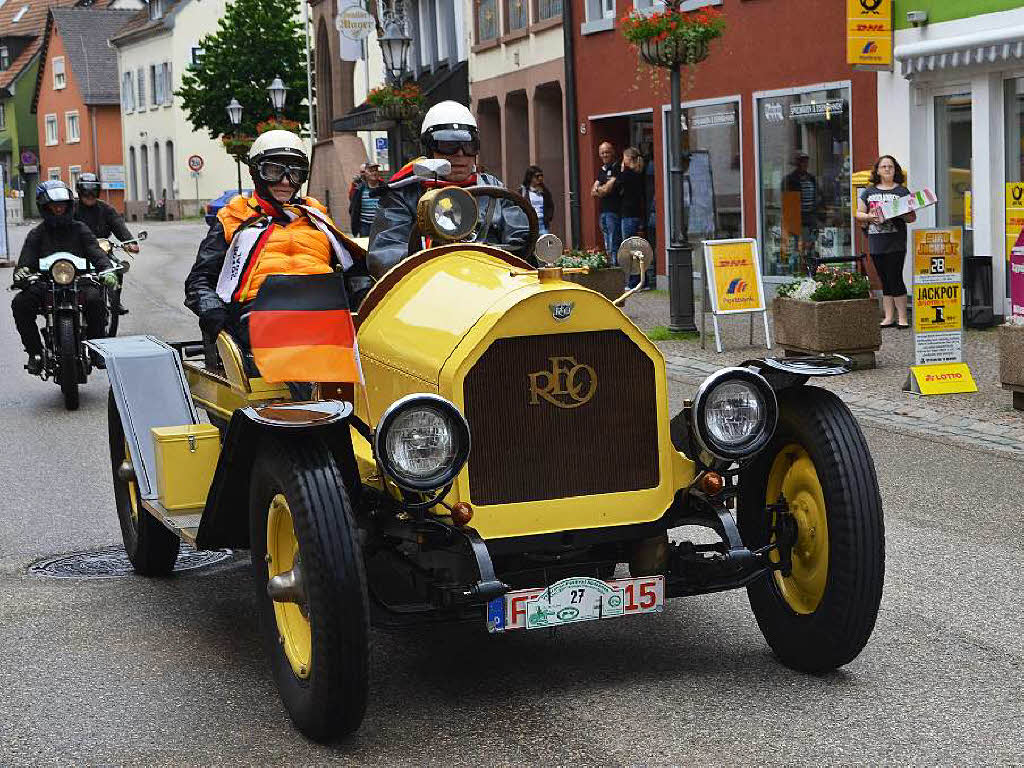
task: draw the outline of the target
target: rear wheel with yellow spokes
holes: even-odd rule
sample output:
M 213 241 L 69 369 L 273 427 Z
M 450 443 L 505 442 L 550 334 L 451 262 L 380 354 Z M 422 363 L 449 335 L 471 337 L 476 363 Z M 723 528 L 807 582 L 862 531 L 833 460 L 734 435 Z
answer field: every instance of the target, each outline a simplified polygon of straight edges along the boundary
M 800 671 L 821 672 L 845 665 L 861 652 L 873 629 L 881 597 L 884 575 L 884 522 L 874 466 L 863 434 L 848 408 L 834 394 L 816 387 L 796 387 L 779 392 L 779 425 L 771 442 L 742 473 L 737 517 L 744 542 L 753 550 L 773 543 L 780 546 L 769 555 L 777 570 L 747 587 L 752 609 L 768 644 L 783 663 Z
M 369 624 L 367 591 L 361 549 L 346 490 L 330 450 L 317 440 L 301 437 L 268 441 L 253 464 L 249 492 L 250 538 L 254 584 L 259 605 L 261 631 L 279 693 L 291 719 L 306 736 L 320 742 L 337 740 L 357 729 L 363 719 L 368 693 Z

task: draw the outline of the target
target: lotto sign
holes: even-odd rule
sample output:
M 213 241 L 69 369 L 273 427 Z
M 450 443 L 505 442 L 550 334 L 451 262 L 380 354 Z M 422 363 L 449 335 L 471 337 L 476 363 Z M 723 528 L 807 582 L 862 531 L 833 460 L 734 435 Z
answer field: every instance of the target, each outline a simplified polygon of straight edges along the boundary
M 1005 196 L 1005 252 L 1007 261 L 1010 260 L 1012 250 L 1019 236 L 1024 229 L 1024 183 L 1018 182 L 1006 183 Z
M 913 230 L 914 284 L 960 281 L 962 272 L 962 233 L 959 228 L 936 230 Z
M 893 64 L 892 0 L 847 0 L 847 60 L 848 64 L 878 68 L 888 68 Z
M 738 312 L 763 311 L 765 306 L 754 242 L 750 240 L 734 240 L 730 241 L 709 241 L 704 244 L 713 307 L 713 311 L 719 314 Z
M 911 368 L 913 381 L 919 394 L 927 395 L 940 394 L 951 394 L 977 391 L 977 386 L 969 369 L 965 363 L 959 363 L 915 366 Z

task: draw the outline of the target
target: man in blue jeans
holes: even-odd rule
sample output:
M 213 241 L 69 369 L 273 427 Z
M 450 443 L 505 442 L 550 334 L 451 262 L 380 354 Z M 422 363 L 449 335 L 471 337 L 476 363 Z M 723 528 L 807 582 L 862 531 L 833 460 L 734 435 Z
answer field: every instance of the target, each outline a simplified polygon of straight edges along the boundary
M 603 142 L 599 147 L 599 154 L 602 164 L 592 188 L 592 196 L 600 200 L 600 224 L 604 239 L 604 246 L 610 262 L 614 260 L 622 239 L 620 216 L 621 192 L 614 182 L 621 171 L 621 166 L 617 163 L 613 145 L 609 142 Z

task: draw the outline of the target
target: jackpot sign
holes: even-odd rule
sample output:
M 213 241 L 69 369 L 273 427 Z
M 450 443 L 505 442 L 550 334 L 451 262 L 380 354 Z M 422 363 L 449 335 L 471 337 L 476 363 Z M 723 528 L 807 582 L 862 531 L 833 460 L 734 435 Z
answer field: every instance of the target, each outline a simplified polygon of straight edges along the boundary
M 913 235 L 914 266 L 913 277 L 913 312 L 915 335 L 915 361 L 917 365 L 962 362 L 962 231 L 958 228 L 914 230 Z

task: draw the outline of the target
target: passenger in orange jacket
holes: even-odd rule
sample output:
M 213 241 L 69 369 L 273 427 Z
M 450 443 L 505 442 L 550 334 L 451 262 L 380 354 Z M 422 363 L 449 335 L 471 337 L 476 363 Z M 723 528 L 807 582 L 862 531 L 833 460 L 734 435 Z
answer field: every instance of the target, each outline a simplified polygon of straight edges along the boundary
M 255 298 L 266 277 L 275 274 L 317 274 L 333 272 L 338 265 L 347 272 L 354 266 L 353 255 L 359 253 L 358 247 L 336 227 L 322 204 L 310 197 L 301 197 L 298 193 L 309 174 L 309 163 L 300 138 L 289 131 L 273 130 L 260 135 L 251 146 L 248 163 L 255 190 L 252 197 L 235 196 L 224 206 L 199 247 L 196 260 L 185 282 L 185 305 L 196 314 L 205 337 L 211 340 L 223 329 L 227 329 L 245 349 L 249 347 L 246 306 Z

